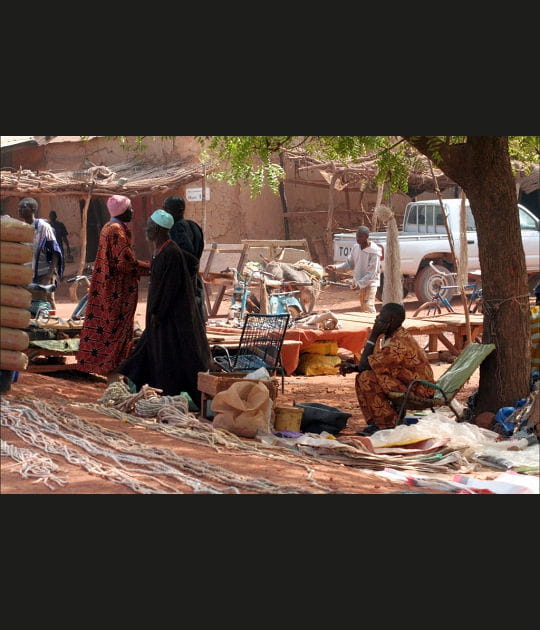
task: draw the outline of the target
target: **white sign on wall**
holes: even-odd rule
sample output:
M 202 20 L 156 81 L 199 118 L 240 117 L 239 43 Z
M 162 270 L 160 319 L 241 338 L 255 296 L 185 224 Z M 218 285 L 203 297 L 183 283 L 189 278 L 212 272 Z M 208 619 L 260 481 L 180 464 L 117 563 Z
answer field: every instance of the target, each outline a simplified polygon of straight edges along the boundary
M 190 188 L 186 189 L 186 200 L 189 202 L 202 202 L 202 193 L 203 191 L 202 186 L 198 188 Z M 206 200 L 210 200 L 210 190 L 207 186 L 205 194 L 206 196 Z

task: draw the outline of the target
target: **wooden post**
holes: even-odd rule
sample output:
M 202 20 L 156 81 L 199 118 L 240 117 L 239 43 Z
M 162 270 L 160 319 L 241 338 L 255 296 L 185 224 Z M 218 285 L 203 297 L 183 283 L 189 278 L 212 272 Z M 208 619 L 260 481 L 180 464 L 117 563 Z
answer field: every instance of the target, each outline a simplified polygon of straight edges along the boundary
M 384 182 L 378 186 L 377 195 L 376 208 L 381 205 L 384 193 L 385 182 Z M 375 211 L 372 216 L 371 232 L 377 232 L 377 216 Z
M 81 247 L 79 263 L 77 271 L 77 275 L 83 275 L 86 262 L 87 244 L 87 227 L 88 211 L 92 195 L 91 191 L 87 196 L 84 207 L 83 207 L 81 223 Z M 74 302 L 78 302 L 77 290 L 78 286 L 78 282 L 73 282 L 69 289 L 70 299 Z
M 460 278 L 459 262 L 455 252 L 455 247 L 453 237 L 448 222 L 447 217 L 439 187 L 433 169 L 431 160 L 429 160 L 429 164 L 434 183 L 435 191 L 441 207 L 452 256 L 456 273 L 456 278 Z M 465 292 L 463 284 L 458 282 L 461 299 L 464 310 L 468 343 L 472 343 L 470 320 Z
M 288 213 L 288 207 L 285 190 L 284 181 L 282 180 L 279 184 L 279 192 L 282 204 L 283 212 L 284 227 L 285 239 L 290 241 L 290 229 Z M 283 170 L 285 171 L 284 159 L 283 152 L 279 153 L 280 164 Z
M 204 236 L 206 233 L 206 222 L 207 224 L 206 208 L 206 164 L 203 164 L 203 168 L 202 191 L 202 231 Z
M 335 169 L 329 185 L 329 202 L 327 224 L 325 232 L 324 246 L 326 257 L 326 261 L 320 261 L 323 266 L 333 263 L 333 236 L 332 232 L 335 206 L 334 195 L 334 186 L 339 174 L 335 173 Z

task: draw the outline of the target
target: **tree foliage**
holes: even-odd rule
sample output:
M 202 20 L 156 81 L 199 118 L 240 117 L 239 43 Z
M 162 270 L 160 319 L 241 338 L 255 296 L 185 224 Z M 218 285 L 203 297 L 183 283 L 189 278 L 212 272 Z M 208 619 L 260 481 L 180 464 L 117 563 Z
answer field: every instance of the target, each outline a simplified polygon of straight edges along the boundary
M 420 154 L 427 155 L 436 166 L 441 166 L 444 161 L 443 155 L 456 145 L 467 145 L 467 136 L 414 136 L 406 137 L 383 136 L 204 136 L 197 138 L 205 148 L 203 153 L 204 159 L 215 159 L 224 167 L 217 177 L 232 184 L 239 183 L 249 184 L 253 196 L 257 195 L 266 183 L 277 194 L 279 181 L 285 176 L 275 157 L 280 151 L 302 149 L 309 155 L 322 160 L 351 164 L 367 159 L 374 159 L 378 167 L 377 181 L 389 181 L 392 192 L 406 191 L 408 175 L 411 169 L 419 169 L 426 166 L 420 159 Z M 538 136 L 522 137 L 509 137 L 510 159 L 521 162 L 526 173 L 538 161 L 540 154 L 540 140 Z
M 277 195 L 280 183 L 285 174 L 277 159 L 280 151 L 301 149 L 312 157 L 326 161 L 334 161 L 346 164 L 353 164 L 366 159 L 375 159 L 378 167 L 377 181 L 388 181 L 392 192 L 407 191 L 407 176 L 411 169 L 419 169 L 425 166 L 419 159 L 420 154 L 427 155 L 437 167 L 443 163 L 445 152 L 455 145 L 467 145 L 468 136 L 411 136 L 407 137 L 385 136 L 196 136 L 202 147 L 201 160 L 206 161 L 216 161 L 220 166 L 220 170 L 212 175 L 215 179 L 232 184 L 240 183 L 249 185 L 252 197 L 257 197 L 266 184 Z M 537 164 L 540 157 L 540 136 L 514 136 L 509 138 L 510 158 L 521 164 L 526 174 L 533 164 Z M 105 136 L 109 139 L 117 139 L 125 151 L 142 152 L 147 148 L 146 140 L 171 139 L 176 136 Z

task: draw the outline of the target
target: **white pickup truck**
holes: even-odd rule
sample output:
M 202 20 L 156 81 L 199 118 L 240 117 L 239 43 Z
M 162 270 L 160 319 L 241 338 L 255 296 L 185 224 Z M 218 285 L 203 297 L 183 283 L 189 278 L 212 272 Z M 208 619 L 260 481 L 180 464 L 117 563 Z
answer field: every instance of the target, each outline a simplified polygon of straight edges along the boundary
M 428 263 L 433 260 L 442 272 L 454 271 L 450 246 L 447 235 L 441 206 L 438 200 L 427 200 L 409 203 L 405 210 L 403 228 L 399 235 L 401 263 L 404 280 L 404 295 L 413 290 L 420 302 L 428 301 L 441 283 L 441 276 Z M 523 206 L 518 204 L 521 230 L 530 290 L 532 291 L 540 279 L 540 221 L 533 213 Z M 468 256 L 469 272 L 478 271 L 480 267 L 475 222 L 467 200 L 466 203 Z M 444 204 L 449 227 L 452 232 L 456 254 L 459 256 L 460 247 L 459 226 L 461 199 L 444 199 Z M 355 232 L 334 234 L 334 263 L 343 262 L 356 243 Z M 373 232 L 369 238 L 384 248 L 386 243 L 386 232 Z M 384 274 L 384 260 L 381 267 Z

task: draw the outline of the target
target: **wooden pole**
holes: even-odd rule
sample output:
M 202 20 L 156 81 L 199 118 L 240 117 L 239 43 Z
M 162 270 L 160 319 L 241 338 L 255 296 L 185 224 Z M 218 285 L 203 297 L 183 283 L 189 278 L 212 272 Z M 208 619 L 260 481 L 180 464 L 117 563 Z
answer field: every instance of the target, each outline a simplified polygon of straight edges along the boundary
M 439 187 L 433 169 L 431 160 L 429 160 L 429 164 L 434 183 L 435 191 L 441 207 L 448 238 L 450 246 L 455 270 L 456 270 L 456 279 L 460 277 L 459 261 L 455 253 L 455 247 L 452 233 L 450 229 L 444 205 Z M 468 343 L 472 343 L 472 338 L 469 313 L 463 283 L 458 282 L 461 299 L 464 310 Z
M 81 224 L 81 246 L 79 264 L 77 271 L 77 275 L 83 275 L 86 262 L 87 244 L 87 229 L 88 211 L 92 196 L 91 191 L 86 198 L 82 213 Z M 69 289 L 70 299 L 74 302 L 78 302 L 77 290 L 78 286 L 78 282 L 73 282 Z
M 377 195 L 376 208 L 381 205 L 384 193 L 385 182 L 384 182 L 378 186 Z M 371 232 L 377 232 L 377 224 L 378 222 L 376 213 L 374 212 L 372 216 Z
M 283 212 L 284 227 L 285 239 L 288 240 L 290 239 L 290 227 L 288 213 L 288 207 L 285 190 L 284 181 L 282 180 L 279 184 L 279 192 L 282 204 Z M 281 168 L 285 171 L 284 159 L 283 152 L 280 152 L 279 156 Z
M 335 202 L 334 199 L 334 187 L 338 174 L 334 172 L 329 185 L 329 202 L 327 223 L 324 242 L 325 248 L 326 260 L 321 262 L 322 266 L 333 263 L 333 236 L 332 232 L 334 217 Z
M 207 215 L 206 200 L 206 185 L 207 177 L 206 164 L 203 164 L 202 192 L 202 230 L 204 236 L 206 233 Z

